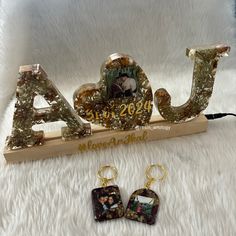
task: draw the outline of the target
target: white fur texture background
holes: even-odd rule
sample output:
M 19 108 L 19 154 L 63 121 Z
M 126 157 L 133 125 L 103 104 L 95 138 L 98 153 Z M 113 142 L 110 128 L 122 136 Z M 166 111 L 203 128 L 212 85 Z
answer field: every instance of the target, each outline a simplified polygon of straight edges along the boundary
M 208 132 L 202 134 L 128 146 L 121 146 L 115 149 L 107 149 L 100 152 L 94 152 L 17 165 L 6 165 L 1 151 L 0 168 L 0 236 L 63 235 L 226 235 L 236 235 L 236 176 L 235 172 L 236 160 L 236 119 L 230 117 L 210 122 Z M 67 99 L 72 103 L 72 94 L 76 88 L 86 82 L 98 82 L 100 66 L 105 58 L 113 52 L 123 52 L 131 55 L 143 68 L 150 80 L 154 91 L 162 86 L 172 94 L 174 105 L 180 105 L 189 98 L 193 63 L 184 55 L 187 46 L 225 42 L 233 47 L 229 57 L 221 59 L 216 78 L 214 92 L 206 112 L 236 112 L 236 39 L 233 0 L 149 0 L 145 1 L 137 0 L 103 0 L 80 1 L 46 0 L 37 1 L 29 0 L 1 0 L 0 5 L 0 94 L 1 130 L 0 145 L 3 150 L 5 138 L 11 131 L 14 102 L 13 98 L 19 65 L 26 64 L 40 63 Z M 124 206 L 133 191 L 143 186 L 145 180 L 144 173 L 146 166 L 154 162 L 161 162 L 168 168 L 169 174 L 168 179 L 163 184 L 155 183 L 152 188 L 160 195 L 161 205 L 156 225 L 150 226 L 122 219 L 101 223 L 94 222 L 91 205 L 90 191 L 99 185 L 96 175 L 99 166 L 110 163 L 118 168 L 119 174 L 115 183 L 120 185 Z M 55 129 L 56 125 L 46 125 L 47 129 Z

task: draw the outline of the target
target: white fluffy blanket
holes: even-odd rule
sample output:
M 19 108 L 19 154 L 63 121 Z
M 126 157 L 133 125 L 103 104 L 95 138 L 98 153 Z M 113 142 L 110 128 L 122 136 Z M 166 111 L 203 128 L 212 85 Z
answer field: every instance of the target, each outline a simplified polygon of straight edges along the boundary
M 117 148 L 59 158 L 16 165 L 6 165 L 2 153 L 0 163 L 0 236 L 53 235 L 227 235 L 236 235 L 236 176 L 235 172 L 236 160 L 236 119 L 230 118 L 210 122 L 208 132 L 202 134 L 128 146 L 121 146 Z M 236 112 L 236 52 L 235 25 L 233 0 L 155 0 L 119 0 L 90 1 L 58 0 L 39 1 L 29 0 L 1 0 L 0 5 L 0 100 L 0 111 L 2 115 L 0 145 L 3 150 L 5 138 L 11 131 L 14 100 L 11 101 L 16 85 L 16 77 L 19 65 L 26 64 L 40 63 L 67 99 L 72 103 L 72 94 L 77 87 L 86 82 L 96 82 L 99 78 L 100 65 L 107 56 L 114 52 L 124 52 L 130 54 L 143 68 L 150 80 L 154 91 L 162 86 L 172 94 L 174 105 L 180 105 L 188 99 L 191 87 L 192 63 L 185 55 L 185 47 L 190 46 L 223 42 L 230 44 L 233 47 L 229 57 L 221 59 L 216 79 L 214 93 L 206 112 Z M 122 219 L 101 223 L 94 223 L 90 198 L 91 190 L 99 185 L 96 175 L 98 166 L 109 163 L 113 164 L 120 170 L 116 182 L 120 187 L 125 206 L 130 194 L 135 190 L 143 186 L 145 180 L 144 173 L 146 166 L 154 162 L 164 163 L 169 172 L 168 180 L 162 184 L 156 183 L 152 188 L 160 195 L 161 205 L 156 225 L 150 226 Z M 55 126 L 47 126 L 49 130 Z

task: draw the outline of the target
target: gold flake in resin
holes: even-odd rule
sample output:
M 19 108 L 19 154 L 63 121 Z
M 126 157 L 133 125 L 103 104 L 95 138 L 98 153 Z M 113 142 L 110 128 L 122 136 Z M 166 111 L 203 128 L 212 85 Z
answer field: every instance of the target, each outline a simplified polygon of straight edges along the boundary
M 63 140 L 67 140 L 76 139 L 82 136 L 91 134 L 90 124 L 83 123 L 80 118 L 66 100 L 53 83 L 48 79 L 46 74 L 39 64 L 34 65 L 20 66 L 20 73 L 17 84 L 15 109 L 13 121 L 13 126 L 11 136 L 8 137 L 7 142 L 8 149 L 15 149 L 29 147 L 43 144 L 44 140 L 44 131 L 35 131 L 31 128 L 34 125 L 48 122 L 52 122 L 61 120 L 66 122 L 67 126 L 62 128 L 62 136 Z M 45 108 L 36 109 L 33 105 L 35 96 L 40 95 L 47 101 L 50 106 Z
M 152 113 L 153 101 L 153 97 L 151 87 L 149 81 L 141 68 L 130 56 L 116 53 L 108 57 L 108 58 L 101 67 L 101 79 L 97 84 L 93 83 L 85 84 L 75 91 L 74 96 L 74 107 L 78 114 L 80 116 L 90 122 L 101 125 L 107 128 L 126 130 L 133 129 L 137 126 L 143 126 L 148 124 Z
M 154 102 L 160 113 L 160 114 L 165 120 L 176 123 L 184 122 L 192 119 L 198 116 L 208 105 L 213 89 L 216 71 L 218 62 L 221 57 L 227 56 L 229 51 L 230 51 L 230 47 L 225 45 L 216 45 L 216 46 L 193 48 L 187 49 L 186 53 L 188 57 L 194 60 L 193 80 L 191 94 L 189 99 L 186 103 L 182 105 L 177 107 L 171 106 L 171 97 L 169 93 L 163 88 L 157 90 L 154 95 Z

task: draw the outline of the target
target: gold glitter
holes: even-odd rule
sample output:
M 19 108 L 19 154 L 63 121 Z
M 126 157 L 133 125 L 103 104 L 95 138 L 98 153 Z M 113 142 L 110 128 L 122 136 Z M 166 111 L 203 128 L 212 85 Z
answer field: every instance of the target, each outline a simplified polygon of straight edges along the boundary
M 137 126 L 143 126 L 148 124 L 152 113 L 153 99 L 152 91 L 148 80 L 145 74 L 138 64 L 129 56 L 117 53 L 111 55 L 103 64 L 101 68 L 101 80 L 96 84 L 85 84 L 75 91 L 74 96 L 74 107 L 78 114 L 80 116 L 90 122 L 101 125 L 107 128 L 126 130 L 133 129 Z
M 62 136 L 63 140 L 67 140 L 76 139 L 82 136 L 91 134 L 90 124 L 84 124 L 73 109 L 51 81 L 48 79 L 46 74 L 38 64 L 33 65 L 20 66 L 20 75 L 17 82 L 15 110 L 14 114 L 12 134 L 7 140 L 7 145 L 9 149 L 15 149 L 34 146 L 35 145 L 42 145 L 44 141 L 44 131 L 35 131 L 32 129 L 32 125 L 61 120 L 66 122 L 67 126 L 62 128 Z M 32 106 L 36 95 L 42 95 L 51 107 L 37 109 Z
M 161 116 L 166 120 L 176 123 L 184 122 L 193 119 L 199 115 L 208 105 L 213 89 L 217 65 L 220 57 L 227 56 L 230 49 L 230 47 L 225 45 L 219 45 L 215 46 L 194 48 L 187 49 L 186 53 L 190 58 L 194 60 L 193 80 L 191 94 L 189 99 L 186 103 L 181 106 L 175 107 L 171 105 L 171 97 L 169 93 L 163 88 L 157 90 L 154 95 L 154 102 L 159 111 Z

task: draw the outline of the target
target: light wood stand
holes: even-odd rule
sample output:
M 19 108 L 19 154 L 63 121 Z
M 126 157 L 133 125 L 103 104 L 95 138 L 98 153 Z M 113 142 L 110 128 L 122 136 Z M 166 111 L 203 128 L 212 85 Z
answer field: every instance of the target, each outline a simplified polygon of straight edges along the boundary
M 13 150 L 4 149 L 4 154 L 5 158 L 8 163 L 14 163 L 35 160 L 37 160 L 67 155 L 89 151 L 100 150 L 106 148 L 114 148 L 120 145 L 136 143 L 175 137 L 193 134 L 207 131 L 208 121 L 204 115 L 200 115 L 200 116 L 191 121 L 179 124 L 173 124 L 166 121 L 159 116 L 153 116 L 148 126 L 128 131 L 119 131 L 111 130 L 96 126 L 92 127 L 93 135 L 76 140 L 70 141 L 63 141 L 60 136 L 60 132 L 46 133 L 45 136 L 45 144 L 41 146 L 36 146 L 28 148 Z

